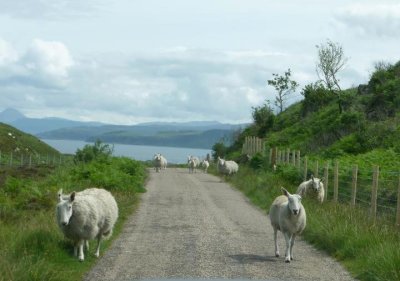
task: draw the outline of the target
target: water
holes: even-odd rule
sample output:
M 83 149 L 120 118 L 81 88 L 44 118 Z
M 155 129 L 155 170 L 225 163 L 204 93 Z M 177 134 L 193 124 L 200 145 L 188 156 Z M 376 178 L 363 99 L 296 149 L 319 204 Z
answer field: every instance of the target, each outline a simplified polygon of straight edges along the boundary
M 178 164 L 187 163 L 187 156 L 189 155 L 198 156 L 200 159 L 205 158 L 208 153 L 211 155 L 211 150 L 204 149 L 188 148 L 165 147 L 157 146 L 133 145 L 118 144 L 114 144 L 114 148 L 113 153 L 114 156 L 123 156 L 133 158 L 137 160 L 144 161 L 152 159 L 155 153 L 160 153 L 166 157 L 168 163 L 173 163 Z M 69 154 L 75 154 L 76 150 L 82 148 L 88 144 L 93 145 L 93 143 L 75 140 L 59 140 L 41 139 L 46 143 L 56 149 L 62 153 Z

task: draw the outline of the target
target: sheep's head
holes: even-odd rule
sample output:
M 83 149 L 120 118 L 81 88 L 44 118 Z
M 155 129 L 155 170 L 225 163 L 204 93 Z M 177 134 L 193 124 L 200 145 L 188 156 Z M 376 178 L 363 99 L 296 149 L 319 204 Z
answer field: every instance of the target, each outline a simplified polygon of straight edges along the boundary
M 321 188 L 323 184 L 322 182 L 323 180 L 324 179 L 314 178 L 312 175 L 311 178 L 312 187 L 315 192 L 319 192 L 319 191 Z
M 301 206 L 301 196 L 297 194 L 290 194 L 286 189 L 282 187 L 281 189 L 283 193 L 288 199 L 288 207 L 293 215 L 297 216 L 300 212 Z
M 71 195 L 69 196 L 65 196 L 62 194 L 62 190 L 61 189 L 58 193 L 58 203 L 56 208 L 57 216 L 57 220 L 60 226 L 67 226 L 69 222 L 73 212 L 72 206 L 73 202 L 75 199 L 75 192 L 71 193 Z

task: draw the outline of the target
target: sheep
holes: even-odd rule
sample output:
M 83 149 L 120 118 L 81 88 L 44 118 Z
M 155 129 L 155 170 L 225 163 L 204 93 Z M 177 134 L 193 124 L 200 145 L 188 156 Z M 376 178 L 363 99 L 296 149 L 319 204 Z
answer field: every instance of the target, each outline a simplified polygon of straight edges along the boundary
M 225 160 L 219 157 L 218 156 L 217 163 L 217 167 L 218 171 L 222 174 L 231 175 L 237 173 L 239 168 L 238 164 L 234 161 L 230 160 Z
M 299 186 L 296 192 L 298 194 L 305 198 L 306 195 L 310 195 L 312 197 L 316 197 L 319 202 L 323 203 L 324 198 L 325 194 L 323 182 L 323 179 L 315 178 L 311 174 L 311 179 L 307 181 L 302 182 Z
M 192 156 L 188 156 L 188 161 L 189 173 L 191 173 L 196 172 L 196 168 L 199 166 L 200 162 L 198 157 Z
M 204 173 L 207 173 L 209 165 L 209 163 L 205 158 L 201 163 L 201 164 L 204 169 Z
M 88 250 L 88 240 L 97 238 L 97 248 L 95 253 L 95 257 L 99 257 L 99 252 L 101 239 L 110 237 L 115 223 L 118 217 L 118 207 L 114 198 L 111 193 L 103 189 L 94 188 L 90 188 L 80 192 L 73 192 L 69 195 L 63 195 L 61 188 L 58 193 L 58 203 L 56 207 L 56 216 L 58 225 L 65 236 L 73 241 L 74 245 L 74 255 L 78 257 L 79 261 L 84 261 L 83 245 L 85 244 Z
M 301 196 L 297 194 L 290 194 L 287 190 L 282 187 L 281 189 L 284 195 L 278 196 L 273 202 L 270 208 L 269 215 L 272 226 L 274 230 L 275 256 L 280 257 L 277 239 L 277 231 L 280 230 L 284 235 L 286 243 L 286 247 L 285 262 L 288 263 L 293 259 L 293 248 L 295 241 L 295 237 L 300 234 L 305 229 L 306 223 L 306 212 L 301 202 Z
M 162 169 L 166 169 L 167 165 L 167 160 L 162 154 L 158 153 L 157 152 L 154 156 L 153 161 L 156 172 L 158 172 Z

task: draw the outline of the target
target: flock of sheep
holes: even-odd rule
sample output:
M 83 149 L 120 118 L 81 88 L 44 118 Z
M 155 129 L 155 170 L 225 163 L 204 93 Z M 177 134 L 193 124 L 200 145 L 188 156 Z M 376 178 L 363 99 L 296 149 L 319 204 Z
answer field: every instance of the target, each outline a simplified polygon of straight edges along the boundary
M 114 198 L 111 193 L 103 189 L 95 188 L 90 188 L 79 192 L 73 192 L 65 196 L 60 189 L 58 193 L 58 203 L 56 207 L 56 216 L 59 227 L 65 236 L 73 241 L 74 249 L 74 255 L 78 257 L 79 261 L 84 261 L 84 247 L 88 250 L 89 245 L 88 240 L 97 239 L 97 245 L 95 256 L 99 256 L 100 243 L 103 238 L 108 238 L 112 233 L 113 228 L 118 216 L 118 207 Z M 322 179 L 311 177 L 309 180 L 302 182 L 299 186 L 295 194 L 290 194 L 285 188 L 281 188 L 283 195 L 277 197 L 273 202 L 269 211 L 270 220 L 274 231 L 275 253 L 276 257 L 280 256 L 277 240 L 277 234 L 278 230 L 283 233 L 286 243 L 285 262 L 290 262 L 293 258 L 293 248 L 295 241 L 295 237 L 303 231 L 306 225 L 306 212 L 301 202 L 302 197 L 307 196 L 314 197 L 321 203 L 323 202 L 325 193 Z M 232 175 L 238 172 L 239 166 L 235 161 L 222 159 L 218 156 L 217 163 L 217 169 L 221 174 L 228 175 Z M 200 162 L 199 158 L 195 156 L 188 156 L 187 165 L 188 163 L 189 173 L 194 173 L 201 164 L 206 174 L 210 163 L 209 156 Z M 167 161 L 165 157 L 158 153 L 154 157 L 153 161 L 156 172 L 167 168 Z

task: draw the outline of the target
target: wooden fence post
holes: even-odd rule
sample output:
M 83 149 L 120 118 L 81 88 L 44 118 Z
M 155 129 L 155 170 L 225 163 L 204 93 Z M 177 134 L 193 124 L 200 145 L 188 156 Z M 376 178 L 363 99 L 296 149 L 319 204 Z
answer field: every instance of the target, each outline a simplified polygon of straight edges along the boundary
M 358 165 L 354 165 L 353 167 L 352 178 L 352 187 L 351 204 L 353 206 L 355 206 L 356 200 L 357 185 L 358 175 Z
M 334 170 L 334 202 L 337 203 L 338 201 L 338 196 L 339 176 L 339 164 L 337 160 L 336 159 Z
M 296 162 L 297 160 L 296 165 L 298 170 L 300 171 L 300 160 L 301 162 L 300 155 L 300 150 L 298 150 L 297 153 Z
M 288 164 L 290 163 L 290 150 L 288 147 L 286 150 L 286 158 L 285 163 Z
M 400 226 L 400 172 L 399 175 L 398 189 L 397 202 L 397 208 L 396 221 L 396 225 L 399 226 Z
M 307 170 L 308 172 L 307 163 L 308 165 L 307 161 L 308 163 L 308 158 L 306 157 L 304 157 L 304 181 L 307 180 Z
M 33 167 L 32 166 L 32 154 L 30 154 L 29 157 L 29 168 Z
M 327 198 L 328 192 L 329 176 L 329 163 L 326 163 L 324 173 L 324 177 L 325 193 L 325 200 L 327 200 L 328 196 Z
M 10 156 L 10 166 L 13 166 L 13 154 L 11 151 Z
M 316 161 L 316 165 L 315 163 L 316 167 L 315 165 L 314 177 L 318 178 L 319 176 L 319 163 L 317 159 Z
M 374 166 L 373 171 L 373 178 L 371 194 L 371 215 L 374 222 L 375 222 L 376 218 L 377 208 L 377 193 L 378 187 L 379 181 L 378 183 L 379 175 L 379 166 Z

